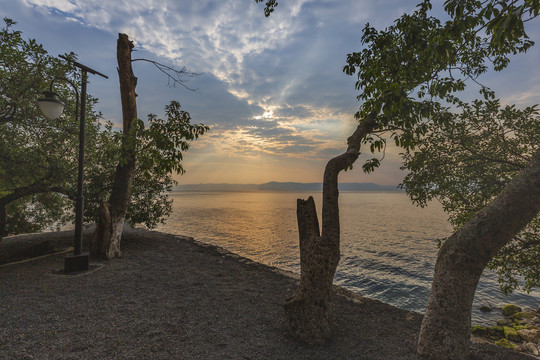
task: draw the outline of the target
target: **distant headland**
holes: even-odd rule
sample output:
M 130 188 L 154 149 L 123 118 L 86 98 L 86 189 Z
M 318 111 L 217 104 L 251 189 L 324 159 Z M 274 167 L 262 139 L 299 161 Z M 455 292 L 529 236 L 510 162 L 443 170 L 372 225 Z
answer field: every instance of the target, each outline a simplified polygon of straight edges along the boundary
M 225 183 L 189 184 L 184 184 L 173 187 L 173 191 L 322 191 L 322 183 L 310 183 L 288 182 L 276 182 L 272 181 L 264 184 L 229 184 Z M 403 191 L 396 185 L 380 185 L 373 183 L 339 183 L 339 191 Z

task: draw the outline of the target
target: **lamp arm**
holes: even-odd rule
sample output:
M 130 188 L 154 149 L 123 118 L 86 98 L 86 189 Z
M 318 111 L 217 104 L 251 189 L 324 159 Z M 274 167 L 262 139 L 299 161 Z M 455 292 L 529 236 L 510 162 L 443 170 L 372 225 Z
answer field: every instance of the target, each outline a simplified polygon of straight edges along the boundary
M 68 78 L 64 77 L 55 77 L 50 83 L 50 91 L 52 94 L 53 90 L 53 85 L 55 81 L 62 80 L 70 84 L 74 90 L 76 94 L 76 98 L 75 117 L 75 121 L 77 124 L 79 117 L 78 113 L 79 105 L 79 92 L 76 85 L 70 80 Z
M 70 80 L 68 78 L 64 77 L 55 77 L 50 83 L 50 92 L 53 92 L 53 85 L 56 81 L 61 80 L 62 80 L 70 84 L 76 92 L 77 98 L 79 97 L 79 92 L 76 85 Z

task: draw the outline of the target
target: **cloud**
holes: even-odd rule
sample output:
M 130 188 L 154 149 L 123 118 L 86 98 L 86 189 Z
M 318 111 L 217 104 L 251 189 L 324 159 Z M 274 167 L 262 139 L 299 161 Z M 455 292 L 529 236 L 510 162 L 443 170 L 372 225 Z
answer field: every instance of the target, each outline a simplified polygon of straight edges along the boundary
M 353 80 L 340 73 L 350 41 L 341 35 L 351 24 L 367 17 L 374 7 L 367 1 L 321 1 L 293 0 L 281 3 L 273 16 L 265 19 L 261 6 L 252 1 L 232 2 L 215 0 L 177 1 L 120 0 L 107 2 L 100 0 L 22 0 L 25 4 L 52 12 L 61 12 L 65 18 L 74 19 L 85 25 L 111 33 L 126 32 L 135 42 L 140 52 L 134 55 L 162 58 L 170 65 L 185 66 L 205 74 L 194 82 L 202 95 L 182 94 L 183 102 L 194 109 L 194 117 L 220 131 L 233 130 L 244 126 L 269 132 L 261 123 L 252 122 L 253 118 L 272 111 L 280 121 L 271 131 L 291 131 L 318 132 L 306 125 L 313 121 L 350 117 L 357 105 L 354 97 Z M 159 92 L 141 88 L 139 100 L 142 113 L 159 113 L 165 101 L 157 98 Z M 347 13 L 344 9 L 363 10 L 345 21 L 337 15 Z M 143 84 L 144 74 L 138 71 L 138 76 Z M 350 93 L 349 97 L 342 97 L 344 89 Z M 144 67 L 136 63 L 136 69 Z M 149 78 L 144 84 L 151 83 Z
M 90 91 L 100 98 L 100 105 L 107 119 L 120 121 L 119 92 L 115 83 L 115 39 L 118 32 L 127 33 L 136 43 L 136 57 L 154 59 L 171 66 L 184 66 L 204 74 L 188 83 L 199 92 L 167 88 L 167 81 L 148 63 L 134 62 L 135 73 L 139 80 L 137 89 L 139 116 L 144 119 L 149 112 L 163 116 L 163 106 L 173 100 L 179 100 L 185 110 L 191 113 L 193 122 L 209 125 L 212 130 L 193 145 L 189 153 L 200 159 L 231 158 L 231 162 L 256 169 L 263 164 L 270 174 L 270 164 L 292 164 L 294 160 L 303 159 L 320 168 L 324 168 L 324 159 L 342 153 L 346 147 L 346 140 L 357 124 L 353 116 L 359 106 L 354 88 L 355 78 L 342 74 L 347 54 L 361 49 L 361 31 L 367 21 L 378 28 L 388 26 L 405 11 L 413 9 L 417 3 L 398 0 L 289 0 L 281 2 L 270 19 L 264 17 L 262 6 L 252 1 L 192 0 L 188 1 L 166 0 L 15 0 L 10 7 L 25 7 L 20 13 L 29 14 L 48 23 L 27 36 L 54 39 L 62 48 L 61 52 L 72 50 L 80 54 L 82 62 L 111 76 L 109 83 L 93 77 Z M 505 89 L 503 95 L 518 102 L 534 102 L 538 78 L 520 68 L 534 69 L 536 57 L 534 53 L 524 56 L 529 59 L 495 86 Z M 433 6 L 441 11 L 444 0 L 436 0 Z M 540 33 L 537 26 L 530 36 Z
M 337 156 L 343 153 L 345 149 L 343 148 L 323 148 L 317 152 L 318 155 L 325 156 Z
M 24 0 L 22 1 L 28 5 L 31 5 L 45 8 L 51 11 L 58 11 L 62 12 L 67 13 L 73 12 L 77 10 L 77 5 L 72 2 L 68 0 Z
M 328 56 L 320 49 L 328 44 L 323 38 L 332 36 L 339 44 L 341 36 L 335 36 L 337 26 L 343 20 L 336 16 L 344 6 L 358 7 L 357 1 L 315 3 L 302 0 L 292 0 L 280 4 L 275 16 L 264 18 L 261 6 L 252 1 L 232 2 L 214 0 L 184 1 L 164 0 L 160 1 L 132 0 L 103 1 L 99 0 L 23 0 L 25 4 L 55 12 L 62 12 L 66 18 L 75 19 L 88 26 L 114 33 L 125 32 L 136 41 L 137 45 L 158 56 L 169 59 L 172 63 L 188 65 L 196 71 L 209 73 L 227 84 L 233 94 L 247 94 L 257 97 L 260 104 L 270 100 L 275 101 L 282 95 L 287 95 L 287 89 L 294 89 L 302 78 L 308 78 L 313 64 L 328 64 Z M 339 73 L 339 68 L 333 66 L 332 75 Z M 319 24 L 317 32 L 313 33 L 313 24 Z M 346 52 L 340 51 L 339 56 L 343 60 Z M 368 14 L 364 11 L 360 17 L 364 19 Z M 329 55 L 334 49 L 325 49 Z

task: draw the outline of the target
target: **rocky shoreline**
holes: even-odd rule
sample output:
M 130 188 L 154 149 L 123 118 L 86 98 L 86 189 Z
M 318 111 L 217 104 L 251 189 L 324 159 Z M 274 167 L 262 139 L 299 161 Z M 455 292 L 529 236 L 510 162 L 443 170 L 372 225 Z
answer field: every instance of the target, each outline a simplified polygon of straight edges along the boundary
M 512 304 L 507 304 L 501 309 L 501 315 L 505 317 L 498 321 L 496 326 L 489 327 L 483 326 L 473 326 L 472 330 L 472 334 L 499 346 L 536 356 L 540 358 L 540 307 L 536 310 L 524 310 L 519 306 Z

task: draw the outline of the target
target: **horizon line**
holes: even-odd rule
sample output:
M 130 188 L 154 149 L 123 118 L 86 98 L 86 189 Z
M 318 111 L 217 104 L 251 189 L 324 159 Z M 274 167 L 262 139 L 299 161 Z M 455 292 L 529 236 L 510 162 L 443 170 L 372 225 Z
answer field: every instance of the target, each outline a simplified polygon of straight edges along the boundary
M 264 185 L 273 183 L 280 184 L 323 184 L 323 181 L 313 182 L 309 182 L 287 181 L 267 181 L 262 183 L 241 183 L 219 182 L 195 183 L 180 183 L 176 186 L 190 185 L 188 186 L 199 185 Z M 374 182 L 338 182 L 338 184 L 372 184 L 385 187 L 392 186 L 399 186 L 399 184 L 382 184 Z

